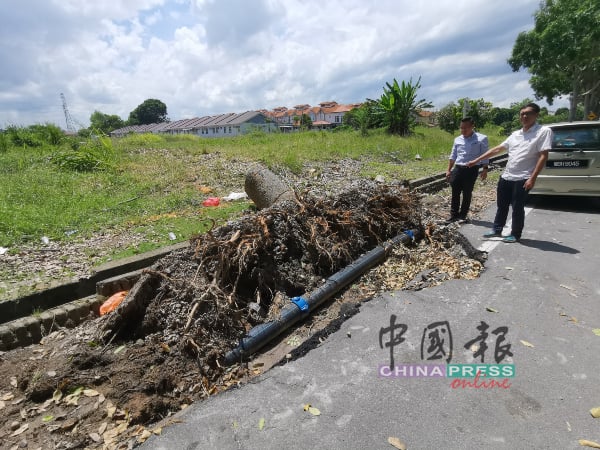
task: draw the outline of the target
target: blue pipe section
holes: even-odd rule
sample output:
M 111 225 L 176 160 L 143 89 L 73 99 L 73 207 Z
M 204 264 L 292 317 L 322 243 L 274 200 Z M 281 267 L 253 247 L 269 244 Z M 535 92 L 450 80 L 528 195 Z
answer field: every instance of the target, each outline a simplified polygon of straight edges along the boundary
M 357 278 L 386 259 L 394 246 L 400 243 L 407 243 L 422 238 L 422 230 L 407 230 L 361 256 L 349 265 L 328 278 L 324 284 L 306 296 L 292 298 L 291 303 L 282 309 L 278 319 L 257 326 L 251 329 L 245 337 L 241 339 L 239 345 L 225 355 L 224 364 L 229 365 L 238 362 L 254 353 L 274 338 L 299 321 L 305 318 L 322 303 L 347 286 Z

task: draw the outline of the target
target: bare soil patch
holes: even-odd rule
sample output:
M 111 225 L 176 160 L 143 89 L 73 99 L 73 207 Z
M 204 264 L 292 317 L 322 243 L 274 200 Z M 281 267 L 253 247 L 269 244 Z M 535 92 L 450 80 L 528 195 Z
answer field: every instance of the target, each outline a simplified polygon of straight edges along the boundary
M 190 240 L 190 246 L 163 258 L 146 271 L 118 310 L 104 317 L 93 318 L 75 329 L 54 330 L 37 345 L 0 354 L 0 443 L 3 448 L 131 448 L 174 421 L 173 414 L 195 402 L 242 384 L 277 363 L 301 356 L 357 310 L 362 302 L 383 291 L 407 288 L 419 289 L 454 278 L 475 278 L 482 269 L 482 261 L 467 254 L 460 242 L 457 225 L 443 226 L 440 219 L 447 215 L 447 199 L 444 194 L 422 197 L 409 192 L 399 184 L 384 185 L 360 179 L 349 185 L 323 182 L 317 186 L 296 184 L 297 200 L 254 213 Z M 280 309 L 293 296 L 307 293 L 366 251 L 405 230 L 421 228 L 427 237 L 408 246 L 397 246 L 386 262 L 370 271 L 254 359 L 225 367 L 221 359 L 250 328 L 277 317 Z M 479 192 L 474 196 L 473 215 L 488 204 L 492 194 Z

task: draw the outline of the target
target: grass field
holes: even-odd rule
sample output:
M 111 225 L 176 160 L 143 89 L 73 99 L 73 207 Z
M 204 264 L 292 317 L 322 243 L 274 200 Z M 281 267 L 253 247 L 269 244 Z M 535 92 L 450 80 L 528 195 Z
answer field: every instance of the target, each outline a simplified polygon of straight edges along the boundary
M 366 161 L 362 175 L 366 177 L 381 175 L 387 179 L 413 179 L 445 170 L 453 136 L 436 128 L 418 127 L 414 136 L 404 138 L 387 134 L 382 131 L 372 131 L 367 137 L 349 130 L 336 132 L 313 131 L 284 134 L 255 133 L 239 137 L 209 139 L 193 136 L 134 135 L 124 138 L 92 143 L 57 143 L 33 146 L 3 144 L 0 154 L 0 245 L 16 252 L 20 244 L 39 240 L 44 236 L 59 241 L 84 238 L 107 229 L 125 229 L 148 236 L 147 244 L 136 253 L 172 243 L 168 235 L 173 230 L 181 241 L 212 226 L 212 220 L 219 224 L 251 207 L 251 202 L 231 202 L 217 208 L 202 208 L 201 203 L 207 195 L 224 196 L 232 186 L 243 186 L 243 174 L 231 169 L 230 165 L 258 161 L 272 168 L 283 166 L 301 176 L 305 162 L 329 161 L 348 158 Z M 503 140 L 496 129 L 483 129 L 493 146 Z M 90 158 L 101 163 L 92 170 L 79 170 L 79 164 L 88 163 Z

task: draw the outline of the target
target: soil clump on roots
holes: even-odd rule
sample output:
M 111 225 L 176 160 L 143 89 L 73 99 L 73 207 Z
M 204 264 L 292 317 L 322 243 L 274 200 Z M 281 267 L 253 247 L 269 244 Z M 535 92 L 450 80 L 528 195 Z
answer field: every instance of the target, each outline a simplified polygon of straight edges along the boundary
M 456 243 L 453 228 L 437 228 L 425 222 L 425 215 L 419 196 L 400 186 L 379 184 L 362 180 L 338 196 L 314 197 L 307 193 L 296 193 L 296 198 L 247 215 L 190 240 L 190 246 L 166 256 L 145 271 L 119 308 L 110 314 L 93 319 L 72 330 L 61 329 L 46 336 L 40 344 L 0 355 L 0 409 L 5 419 L 0 429 L 1 448 L 102 448 L 127 448 L 140 443 L 169 423 L 173 413 L 190 404 L 244 382 L 268 368 L 245 362 L 226 367 L 222 359 L 252 327 L 277 318 L 280 309 L 292 298 L 318 288 L 324 280 L 376 246 L 407 230 L 420 229 L 427 238 L 411 247 L 397 246 L 388 262 L 371 271 L 289 334 L 288 349 L 320 332 L 326 333 L 328 325 L 352 313 L 353 306 L 384 289 L 398 289 L 424 270 L 433 285 L 449 278 L 476 278 L 482 263 L 466 257 Z

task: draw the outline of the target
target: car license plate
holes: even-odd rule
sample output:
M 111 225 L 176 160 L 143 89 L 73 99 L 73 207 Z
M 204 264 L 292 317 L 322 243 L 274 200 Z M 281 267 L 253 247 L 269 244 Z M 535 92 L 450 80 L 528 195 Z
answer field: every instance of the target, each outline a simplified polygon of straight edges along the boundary
M 546 163 L 546 167 L 551 168 L 588 168 L 589 160 L 548 160 Z

